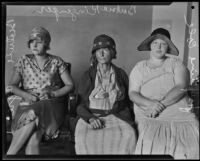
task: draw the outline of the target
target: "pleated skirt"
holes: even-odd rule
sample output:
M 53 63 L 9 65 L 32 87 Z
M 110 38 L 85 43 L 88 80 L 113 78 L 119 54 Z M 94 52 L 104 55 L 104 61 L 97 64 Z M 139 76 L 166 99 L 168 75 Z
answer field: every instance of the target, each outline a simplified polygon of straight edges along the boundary
M 113 115 L 109 115 L 105 117 L 100 117 L 105 120 L 105 128 L 96 130 L 92 129 L 91 126 L 82 119 L 79 119 L 75 131 L 75 146 L 76 154 L 109 154 L 107 155 L 113 154 L 117 155 L 118 154 L 134 154 L 137 139 L 136 136 L 135 129 L 126 122 L 120 119 Z
M 148 155 L 156 154 L 165 155 L 170 155 L 175 159 L 199 159 L 199 128 L 198 124 L 199 124 L 197 120 L 184 121 L 178 120 L 175 121 L 171 120 L 159 120 L 148 118 L 144 119 L 144 117 L 142 120 L 138 120 L 139 122 L 138 126 L 139 132 L 139 136 L 136 147 L 135 154 L 143 155 L 147 154 Z

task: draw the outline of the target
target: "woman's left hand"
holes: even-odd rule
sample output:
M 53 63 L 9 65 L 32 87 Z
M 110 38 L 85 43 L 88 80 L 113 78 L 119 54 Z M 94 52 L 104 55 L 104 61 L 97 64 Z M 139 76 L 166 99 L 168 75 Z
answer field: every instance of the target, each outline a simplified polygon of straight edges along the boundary
M 56 97 L 55 96 L 55 91 L 49 89 L 45 89 L 44 88 L 43 93 L 40 97 L 40 99 L 48 99 Z
M 147 117 L 151 117 L 154 118 L 160 113 L 154 109 L 150 108 L 145 110 L 145 114 Z
M 101 129 L 105 127 L 105 123 L 102 119 L 98 118 L 93 118 L 89 119 L 89 122 L 92 128 L 95 129 Z
M 165 106 L 160 102 L 156 100 L 151 100 L 151 104 L 149 106 L 145 111 L 145 115 L 149 117 L 153 117 L 154 118 L 165 109 Z

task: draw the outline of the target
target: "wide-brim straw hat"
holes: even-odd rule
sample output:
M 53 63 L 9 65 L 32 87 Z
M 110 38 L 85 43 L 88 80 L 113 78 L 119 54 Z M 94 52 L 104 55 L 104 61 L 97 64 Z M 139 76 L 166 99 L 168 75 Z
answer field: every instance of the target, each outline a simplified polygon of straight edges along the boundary
M 151 50 L 150 47 L 151 42 L 156 39 L 161 39 L 165 41 L 168 45 L 167 55 L 168 54 L 170 54 L 178 56 L 179 55 L 179 51 L 178 50 L 174 44 L 171 40 L 169 31 L 163 28 L 158 28 L 154 30 L 149 37 L 148 37 L 136 48 L 140 51 L 149 51 Z

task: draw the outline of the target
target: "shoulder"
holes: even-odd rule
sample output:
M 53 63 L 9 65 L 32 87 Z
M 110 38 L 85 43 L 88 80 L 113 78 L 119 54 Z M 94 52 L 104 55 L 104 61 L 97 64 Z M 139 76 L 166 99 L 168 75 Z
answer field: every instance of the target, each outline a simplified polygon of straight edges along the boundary
M 132 69 L 131 72 L 132 73 L 137 72 L 135 71 L 142 72 L 143 71 L 146 64 L 146 60 L 142 60 L 142 61 L 137 62 Z
M 127 72 L 126 74 L 125 70 L 120 67 L 117 66 L 113 64 L 112 65 L 115 72 L 118 76 L 127 77 Z
M 135 68 L 143 68 L 145 65 L 147 60 L 143 60 L 138 62 L 137 62 L 134 67 Z
M 35 55 L 33 54 L 25 54 L 21 56 L 20 59 L 24 59 L 31 58 Z
M 178 57 L 167 57 L 167 59 L 166 60 L 173 63 L 179 62 L 177 63 L 182 63 L 182 60 Z
M 79 93 L 85 92 L 84 93 L 91 87 L 91 86 L 94 81 L 96 75 L 94 73 L 94 69 L 90 67 L 91 68 L 89 68 L 82 73 L 81 78 L 79 81 L 78 85 L 78 89 Z
M 183 75 L 181 74 L 186 75 L 188 76 L 189 74 L 189 69 L 184 65 L 182 60 L 179 58 L 170 57 L 169 59 L 168 57 L 168 62 L 169 62 L 168 64 L 172 70 L 174 74 L 178 76 L 179 75 Z
M 53 55 L 52 54 L 48 54 L 49 58 L 50 56 L 51 63 L 55 64 L 59 66 L 64 66 L 65 67 L 66 66 L 71 66 L 70 63 L 69 63 L 64 60 L 62 60 L 64 59 L 59 56 Z M 71 67 L 69 67 L 69 68 L 70 68 Z
M 23 54 L 23 55 L 17 58 L 17 63 L 25 62 L 27 59 L 31 59 L 33 56 L 33 54 Z
M 92 78 L 90 79 L 95 78 L 97 70 L 97 67 L 95 66 L 90 66 L 88 69 L 83 72 L 83 77 Z
M 126 74 L 125 70 L 120 67 L 113 64 L 114 70 L 115 70 L 123 74 Z
M 167 59 L 167 64 L 173 68 L 174 71 L 174 69 L 183 68 L 187 68 L 183 63 L 183 62 L 180 58 L 170 57 L 168 58 Z
M 52 60 L 57 61 L 64 61 L 60 56 L 54 55 L 48 53 L 48 55 Z

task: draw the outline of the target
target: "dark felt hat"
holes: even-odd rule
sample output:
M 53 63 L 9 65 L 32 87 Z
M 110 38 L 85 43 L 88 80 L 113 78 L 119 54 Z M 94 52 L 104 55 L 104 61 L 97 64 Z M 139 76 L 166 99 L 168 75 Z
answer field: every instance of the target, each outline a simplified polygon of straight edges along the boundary
M 161 39 L 165 41 L 168 45 L 168 49 L 167 54 L 170 54 L 178 56 L 179 55 L 179 51 L 178 50 L 174 44 L 171 40 L 170 34 L 169 31 L 163 28 L 158 28 L 154 30 L 149 37 L 148 37 L 136 48 L 140 51 L 149 51 L 151 50 L 150 47 L 151 42 L 156 39 Z
M 112 49 L 114 52 L 114 57 L 116 57 L 116 45 L 114 39 L 107 35 L 103 34 L 100 35 L 95 38 L 93 44 L 92 53 L 93 55 L 95 51 L 99 49 L 104 48 Z

